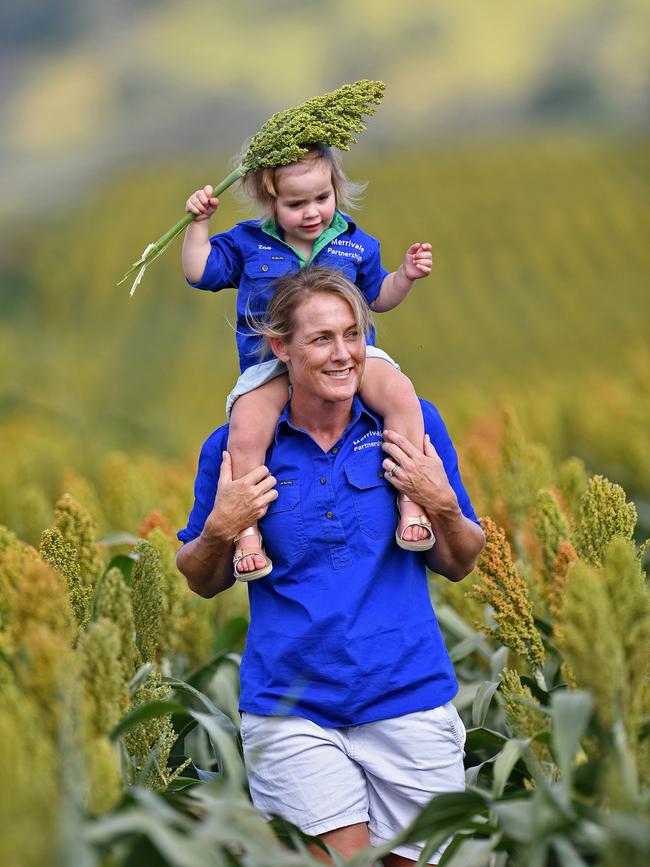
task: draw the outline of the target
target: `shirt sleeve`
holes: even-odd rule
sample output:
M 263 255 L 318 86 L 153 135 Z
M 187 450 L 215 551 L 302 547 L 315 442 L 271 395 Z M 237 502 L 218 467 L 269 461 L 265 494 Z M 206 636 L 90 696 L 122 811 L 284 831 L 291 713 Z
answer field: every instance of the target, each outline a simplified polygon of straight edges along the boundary
M 356 284 L 364 296 L 369 306 L 378 297 L 384 279 L 389 273 L 383 266 L 381 262 L 380 249 L 380 245 L 378 241 L 370 236 L 367 236 L 369 242 L 367 246 L 366 254 L 357 272 Z
M 450 484 L 456 494 L 463 515 L 480 526 L 480 523 L 476 515 L 467 492 L 463 484 L 459 470 L 457 453 L 439 411 L 431 403 L 421 400 L 425 426 L 425 432 L 429 435 L 431 442 L 443 463 L 444 468 Z
M 243 267 L 243 259 L 236 235 L 237 226 L 230 230 L 216 235 L 210 238 L 211 248 L 202 277 L 197 283 L 187 280 L 188 284 L 196 288 L 215 291 L 228 287 L 238 287 Z
M 218 481 L 222 460 L 222 454 L 227 445 L 227 426 L 223 426 L 213 433 L 206 441 L 201 450 L 194 488 L 194 504 L 190 513 L 186 527 L 180 530 L 177 534 L 178 539 L 184 543 L 188 542 L 198 537 L 202 531 L 206 520 L 213 508 L 218 485 Z

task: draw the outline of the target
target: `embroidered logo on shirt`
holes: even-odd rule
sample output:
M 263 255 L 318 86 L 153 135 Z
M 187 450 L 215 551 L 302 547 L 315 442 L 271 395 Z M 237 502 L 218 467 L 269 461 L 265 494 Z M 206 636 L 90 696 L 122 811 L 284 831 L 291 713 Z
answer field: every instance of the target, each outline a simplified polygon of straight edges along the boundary
M 378 430 L 371 430 L 358 439 L 353 441 L 353 451 L 357 452 L 369 448 L 380 447 L 383 441 L 383 433 Z M 380 439 L 367 441 L 369 437 L 377 437 Z
M 259 250 L 272 250 L 272 247 L 261 244 L 259 244 L 258 247 Z
M 351 259 L 358 262 L 363 262 L 363 257 L 359 253 L 346 250 L 334 249 L 328 246 L 327 251 L 329 254 L 346 258 Z
M 358 243 L 347 239 L 335 238 L 331 241 L 331 245 L 346 247 L 356 250 L 362 253 L 366 252 L 365 251 L 365 247 Z

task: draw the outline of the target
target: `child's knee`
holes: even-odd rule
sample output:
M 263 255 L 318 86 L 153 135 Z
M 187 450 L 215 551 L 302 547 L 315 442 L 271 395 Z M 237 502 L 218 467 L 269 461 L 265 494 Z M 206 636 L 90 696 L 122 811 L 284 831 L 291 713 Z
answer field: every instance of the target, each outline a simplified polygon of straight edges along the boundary
M 394 371 L 397 375 L 395 391 L 395 402 L 398 408 L 402 409 L 406 412 L 416 412 L 421 413 L 421 409 L 418 396 L 416 392 L 413 384 L 409 378 L 399 371 Z
M 387 369 L 381 371 L 384 387 L 389 393 L 390 400 L 393 405 L 411 410 L 417 404 L 419 409 L 419 400 L 412 382 L 409 377 L 386 362 L 381 359 L 379 363 L 384 364 Z
M 228 450 L 248 450 L 255 447 L 260 442 L 260 421 L 263 414 L 257 401 L 251 397 L 253 393 L 240 396 L 233 405 L 229 422 Z

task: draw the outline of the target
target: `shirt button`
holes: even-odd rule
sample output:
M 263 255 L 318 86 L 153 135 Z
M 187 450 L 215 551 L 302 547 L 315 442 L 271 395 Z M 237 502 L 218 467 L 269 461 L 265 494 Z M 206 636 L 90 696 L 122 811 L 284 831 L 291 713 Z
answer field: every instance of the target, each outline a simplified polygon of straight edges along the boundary
M 339 450 L 339 448 L 337 447 L 333 447 L 331 450 L 331 451 L 333 454 L 337 454 Z
M 327 480 L 326 481 L 326 477 L 321 477 L 320 480 L 321 485 L 325 485 Z
M 326 513 L 326 517 L 329 519 L 332 519 L 334 516 L 333 512 L 329 511 Z
M 383 478 L 384 476 L 384 475 L 383 471 L 378 471 L 377 473 L 377 477 L 379 478 Z
M 269 266 L 265 264 L 264 263 L 261 267 L 261 270 L 265 272 L 266 272 L 269 270 Z

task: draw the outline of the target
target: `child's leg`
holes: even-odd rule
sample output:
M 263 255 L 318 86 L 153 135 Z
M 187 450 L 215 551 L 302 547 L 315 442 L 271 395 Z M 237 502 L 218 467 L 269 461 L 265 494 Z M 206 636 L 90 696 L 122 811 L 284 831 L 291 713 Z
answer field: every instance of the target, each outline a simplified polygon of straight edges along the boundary
M 424 423 L 420 404 L 410 379 L 381 358 L 367 358 L 360 391 L 362 399 L 372 410 L 383 417 L 385 428 L 394 430 L 407 438 L 419 450 L 423 450 L 424 432 Z M 400 518 L 398 533 L 407 542 L 423 541 L 432 537 L 430 531 L 420 526 L 407 526 L 409 518 L 416 518 L 424 515 L 423 508 L 400 492 L 399 496 Z
M 238 398 L 232 407 L 228 443 L 228 450 L 231 454 L 233 479 L 240 478 L 248 472 L 264 463 L 266 452 L 272 442 L 279 415 L 288 398 L 288 376 L 283 374 Z M 237 542 L 237 550 L 241 552 L 251 551 L 251 554 L 243 558 L 237 565 L 237 571 L 243 573 L 251 572 L 264 567 L 267 561 L 260 551 L 259 538 L 256 534 L 244 536 Z M 257 532 L 257 524 L 252 526 Z

